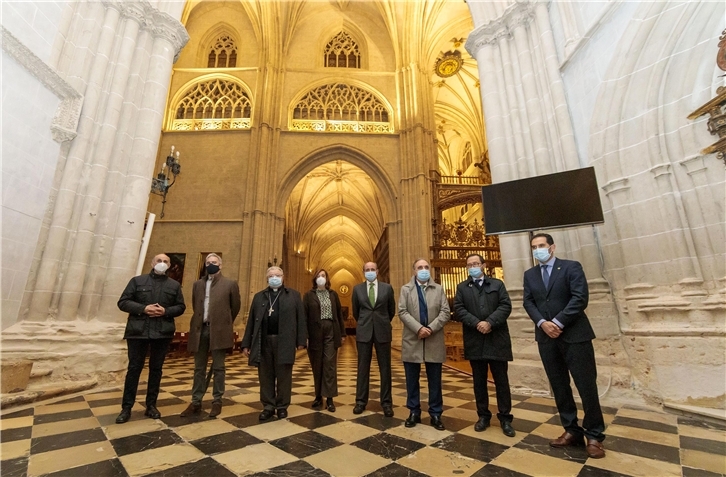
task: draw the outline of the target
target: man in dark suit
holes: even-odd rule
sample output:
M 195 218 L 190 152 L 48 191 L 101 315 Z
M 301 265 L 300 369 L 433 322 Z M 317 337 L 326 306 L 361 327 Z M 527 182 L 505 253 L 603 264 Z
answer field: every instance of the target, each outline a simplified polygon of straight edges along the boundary
M 531 242 L 532 254 L 539 264 L 524 273 L 523 305 L 535 325 L 535 335 L 543 365 L 551 385 L 562 424 L 565 431 L 560 437 L 550 442 L 551 447 L 584 446 L 583 436 L 587 438 L 586 451 L 591 458 L 601 458 L 605 456 L 603 444 L 605 427 L 599 400 L 596 378 L 597 372 L 592 341 L 595 335 L 585 312 L 588 302 L 588 284 L 580 262 L 554 258 L 555 244 L 551 235 L 539 233 L 533 236 Z M 578 423 L 577 410 L 570 385 L 570 373 L 580 395 L 584 410 L 582 428 Z
M 356 393 L 356 402 L 353 413 L 360 414 L 364 411 L 368 401 L 369 392 L 370 370 L 373 347 L 375 347 L 381 381 L 380 400 L 385 416 L 391 418 L 394 414 L 392 406 L 391 351 L 392 332 L 391 321 L 395 314 L 395 300 L 392 285 L 377 281 L 377 264 L 373 262 L 367 262 L 363 269 L 366 281 L 355 286 L 352 295 L 353 315 L 357 322 L 356 331 L 356 336 L 358 360 Z

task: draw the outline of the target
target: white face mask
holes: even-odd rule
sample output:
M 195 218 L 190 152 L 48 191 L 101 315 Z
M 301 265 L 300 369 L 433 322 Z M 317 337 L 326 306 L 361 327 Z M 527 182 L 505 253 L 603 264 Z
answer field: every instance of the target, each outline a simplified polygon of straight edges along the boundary
M 316 278 L 316 284 L 319 286 L 325 286 L 327 282 L 327 278 L 321 276 Z
M 160 262 L 154 265 L 154 269 L 157 274 L 163 274 L 167 271 L 169 267 L 167 263 L 161 262 Z

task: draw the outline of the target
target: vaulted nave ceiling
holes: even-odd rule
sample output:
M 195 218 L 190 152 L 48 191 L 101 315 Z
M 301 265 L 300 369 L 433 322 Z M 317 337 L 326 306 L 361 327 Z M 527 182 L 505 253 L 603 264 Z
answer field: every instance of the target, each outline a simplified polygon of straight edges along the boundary
M 289 248 L 306 256 L 307 269 L 326 268 L 332 271 L 347 270 L 351 273 L 359 273 L 366 258 L 370 257 L 384 226 L 383 215 L 375 184 L 363 170 L 347 162 L 339 160 L 316 167 L 302 179 L 293 190 L 287 203 L 286 212 L 287 243 Z M 362 279 L 361 275 L 354 278 Z

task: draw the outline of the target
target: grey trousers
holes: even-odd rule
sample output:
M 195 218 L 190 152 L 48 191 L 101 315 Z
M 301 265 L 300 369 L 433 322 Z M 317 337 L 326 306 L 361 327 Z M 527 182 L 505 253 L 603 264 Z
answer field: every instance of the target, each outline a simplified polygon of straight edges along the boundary
M 265 410 L 287 409 L 291 402 L 292 378 L 293 364 L 280 364 L 278 358 L 278 335 L 268 335 L 263 337 L 261 359 L 258 369 L 258 374 L 260 385 L 260 398 Z
M 308 353 L 314 378 L 315 393 L 316 397 L 333 397 L 338 396 L 337 377 L 337 352 L 334 341 L 334 324 L 332 320 L 321 320 L 321 325 L 323 333 L 323 338 L 322 343 L 310 343 L 314 348 L 308 347 Z
M 192 390 L 192 402 L 196 404 L 201 404 L 204 395 L 207 389 L 206 377 L 208 360 L 208 356 L 210 345 L 210 337 L 209 326 L 202 326 L 199 347 L 194 357 L 195 364 L 193 385 Z M 212 350 L 213 394 L 213 402 L 221 402 L 225 389 L 225 364 L 226 350 Z

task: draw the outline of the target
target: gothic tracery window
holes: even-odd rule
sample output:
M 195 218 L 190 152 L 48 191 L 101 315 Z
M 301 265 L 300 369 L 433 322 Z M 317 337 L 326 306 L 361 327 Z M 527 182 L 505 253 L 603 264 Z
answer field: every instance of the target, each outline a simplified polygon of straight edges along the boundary
M 294 107 L 292 113 L 291 130 L 313 131 L 384 133 L 393 132 L 389 111 L 382 101 L 373 93 L 362 88 L 342 83 L 332 83 L 315 88 L 304 95 Z
M 171 130 L 203 130 L 226 129 L 250 129 L 251 108 L 252 104 L 247 94 L 240 85 L 232 81 L 217 78 L 194 85 L 184 96 L 176 107 L 176 115 Z
M 236 67 L 237 51 L 237 47 L 233 38 L 228 34 L 222 34 L 211 47 L 208 57 L 208 68 Z
M 324 67 L 354 68 L 361 68 L 361 61 L 360 50 L 357 44 L 348 33 L 341 31 L 329 41 L 324 50 Z

